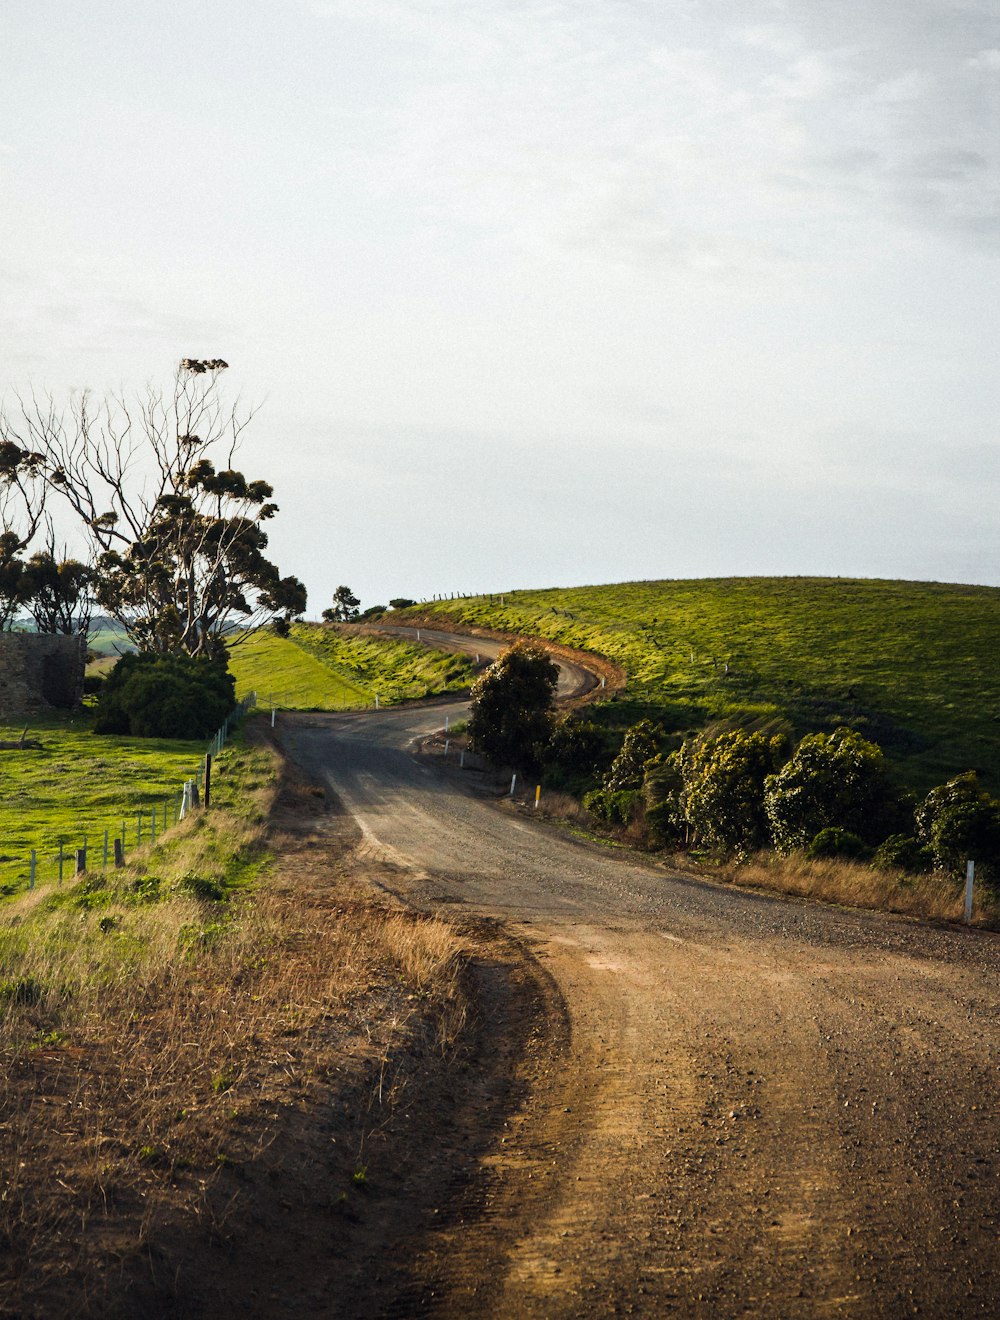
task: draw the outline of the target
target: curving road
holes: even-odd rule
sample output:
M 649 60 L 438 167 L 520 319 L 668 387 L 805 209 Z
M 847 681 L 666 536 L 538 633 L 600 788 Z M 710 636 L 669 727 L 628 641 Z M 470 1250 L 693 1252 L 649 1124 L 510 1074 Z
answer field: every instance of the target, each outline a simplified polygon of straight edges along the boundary
M 410 642 L 417 641 L 432 648 L 461 653 L 479 658 L 483 662 L 495 660 L 511 643 L 490 638 L 469 636 L 442 630 L 377 623 L 366 625 L 371 631 L 398 637 Z M 597 680 L 592 672 L 584 666 L 560 657 L 557 698 L 562 700 L 583 695 L 595 689 Z
M 996 937 L 765 897 L 676 876 L 634 857 L 585 846 L 471 793 L 461 778 L 413 754 L 413 742 L 463 712 L 459 702 L 381 712 L 284 718 L 285 750 L 330 787 L 361 826 L 366 850 L 397 867 L 399 891 L 411 902 L 492 917 L 517 936 L 551 974 L 569 1014 L 569 1041 L 558 1067 L 537 1080 L 533 1100 L 486 1157 L 505 1178 L 464 1223 L 417 1247 L 436 1282 L 435 1314 L 517 1317 L 681 1316 L 995 1316 L 1000 1305 L 1000 1116 L 1000 969 Z

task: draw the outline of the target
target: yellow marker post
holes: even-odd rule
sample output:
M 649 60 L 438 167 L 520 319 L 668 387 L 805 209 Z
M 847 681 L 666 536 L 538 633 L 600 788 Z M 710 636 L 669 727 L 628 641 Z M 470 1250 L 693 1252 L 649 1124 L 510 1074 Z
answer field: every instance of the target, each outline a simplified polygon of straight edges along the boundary
M 540 784 L 536 786 L 536 790 L 534 806 L 536 810 L 539 804 L 541 791 L 541 786 Z

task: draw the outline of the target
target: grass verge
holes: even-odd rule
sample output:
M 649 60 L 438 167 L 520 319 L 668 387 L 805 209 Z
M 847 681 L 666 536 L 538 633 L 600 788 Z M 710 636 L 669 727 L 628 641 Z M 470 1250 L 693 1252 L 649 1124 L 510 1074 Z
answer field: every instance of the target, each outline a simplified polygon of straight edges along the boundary
M 230 655 L 230 669 L 236 679 L 238 696 L 255 690 L 261 707 L 273 702 L 285 709 L 331 710 L 367 706 L 373 704 L 373 696 L 359 681 L 345 677 L 288 638 L 279 637 L 268 629 L 262 629 L 232 648 Z
M 958 922 L 964 920 L 964 882 L 940 873 L 914 875 L 892 869 L 879 869 L 863 863 L 836 859 L 808 859 L 803 853 L 785 856 L 763 851 L 746 859 L 718 862 L 683 852 L 670 854 L 650 853 L 643 843 L 644 831 L 641 821 L 624 828 L 601 830 L 590 813 L 570 794 L 550 792 L 543 795 L 537 812 L 531 808 L 530 799 L 521 800 L 519 809 L 545 820 L 585 842 L 630 850 L 661 860 L 670 869 L 740 887 L 800 897 L 824 903 L 893 913 L 934 921 Z M 988 929 L 1000 929 L 1000 901 L 992 890 L 980 883 L 974 892 L 973 925 Z
M 964 884 L 945 874 L 910 875 L 899 871 L 878 869 L 858 863 L 832 859 L 809 859 L 802 855 L 780 857 L 772 853 L 761 853 L 741 862 L 705 867 L 708 875 L 740 886 L 797 896 L 834 904 L 894 913 L 936 921 L 958 922 L 964 919 Z M 979 885 L 974 893 L 973 924 L 990 929 L 1000 929 L 1000 904 L 992 891 Z
M 475 678 L 475 670 L 470 658 L 462 653 L 443 652 L 388 635 L 362 634 L 349 627 L 329 627 L 320 625 L 300 624 L 293 627 L 292 640 L 299 646 L 335 669 L 352 675 L 385 704 L 467 690 Z

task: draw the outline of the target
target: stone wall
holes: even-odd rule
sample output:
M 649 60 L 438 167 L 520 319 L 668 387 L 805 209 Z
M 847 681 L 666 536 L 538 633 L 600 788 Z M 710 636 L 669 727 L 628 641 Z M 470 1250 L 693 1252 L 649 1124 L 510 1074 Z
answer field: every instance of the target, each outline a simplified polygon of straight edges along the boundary
M 51 707 L 73 708 L 82 701 L 87 638 L 85 634 L 66 635 L 0 631 L 0 717 L 28 714 Z

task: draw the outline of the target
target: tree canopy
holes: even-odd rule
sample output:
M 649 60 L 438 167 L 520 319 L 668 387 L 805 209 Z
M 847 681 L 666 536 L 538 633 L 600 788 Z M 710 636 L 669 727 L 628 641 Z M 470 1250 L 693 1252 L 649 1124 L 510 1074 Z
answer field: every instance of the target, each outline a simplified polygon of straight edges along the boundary
M 734 730 L 715 737 L 689 740 L 680 757 L 686 818 L 693 828 L 695 840 L 721 852 L 746 854 L 768 846 L 771 834 L 765 808 L 765 783 L 779 768 L 787 753 L 787 743 L 784 737 L 753 731 Z
M 254 413 L 226 403 L 219 378 L 228 365 L 221 359 L 183 359 L 170 389 L 163 391 L 151 386 L 135 400 L 122 395 L 98 399 L 85 390 L 62 412 L 49 395 L 20 400 L 17 414 L 6 413 L 0 425 L 0 484 L 23 503 L 39 481 L 74 514 L 90 543 L 96 601 L 123 629 L 140 652 L 211 657 L 267 619 L 289 619 L 305 609 L 306 590 L 296 577 L 284 577 L 265 554 L 269 542 L 263 525 L 278 512 L 269 482 L 249 479 L 232 465 L 242 434 Z
M 919 838 L 929 852 L 936 868 L 953 873 L 962 873 L 968 860 L 974 860 L 991 880 L 1000 879 L 1000 803 L 981 787 L 975 772 L 971 771 L 955 777 L 931 791 L 917 810 L 916 821 Z
M 333 606 L 324 610 L 321 617 L 330 622 L 352 622 L 358 619 L 360 612 L 360 600 L 347 585 L 339 585 L 333 595 Z
M 558 678 L 558 667 L 543 648 L 534 643 L 520 642 L 506 649 L 472 687 L 468 732 L 471 746 L 493 764 L 527 772 L 536 770 L 552 731 L 552 709 Z
M 897 799 L 881 748 L 850 728 L 840 727 L 829 734 L 815 733 L 804 736 L 792 756 L 777 773 L 766 779 L 765 806 L 774 841 L 779 853 L 807 847 L 821 830 L 834 826 L 855 834 L 866 843 L 877 844 L 891 831 Z

